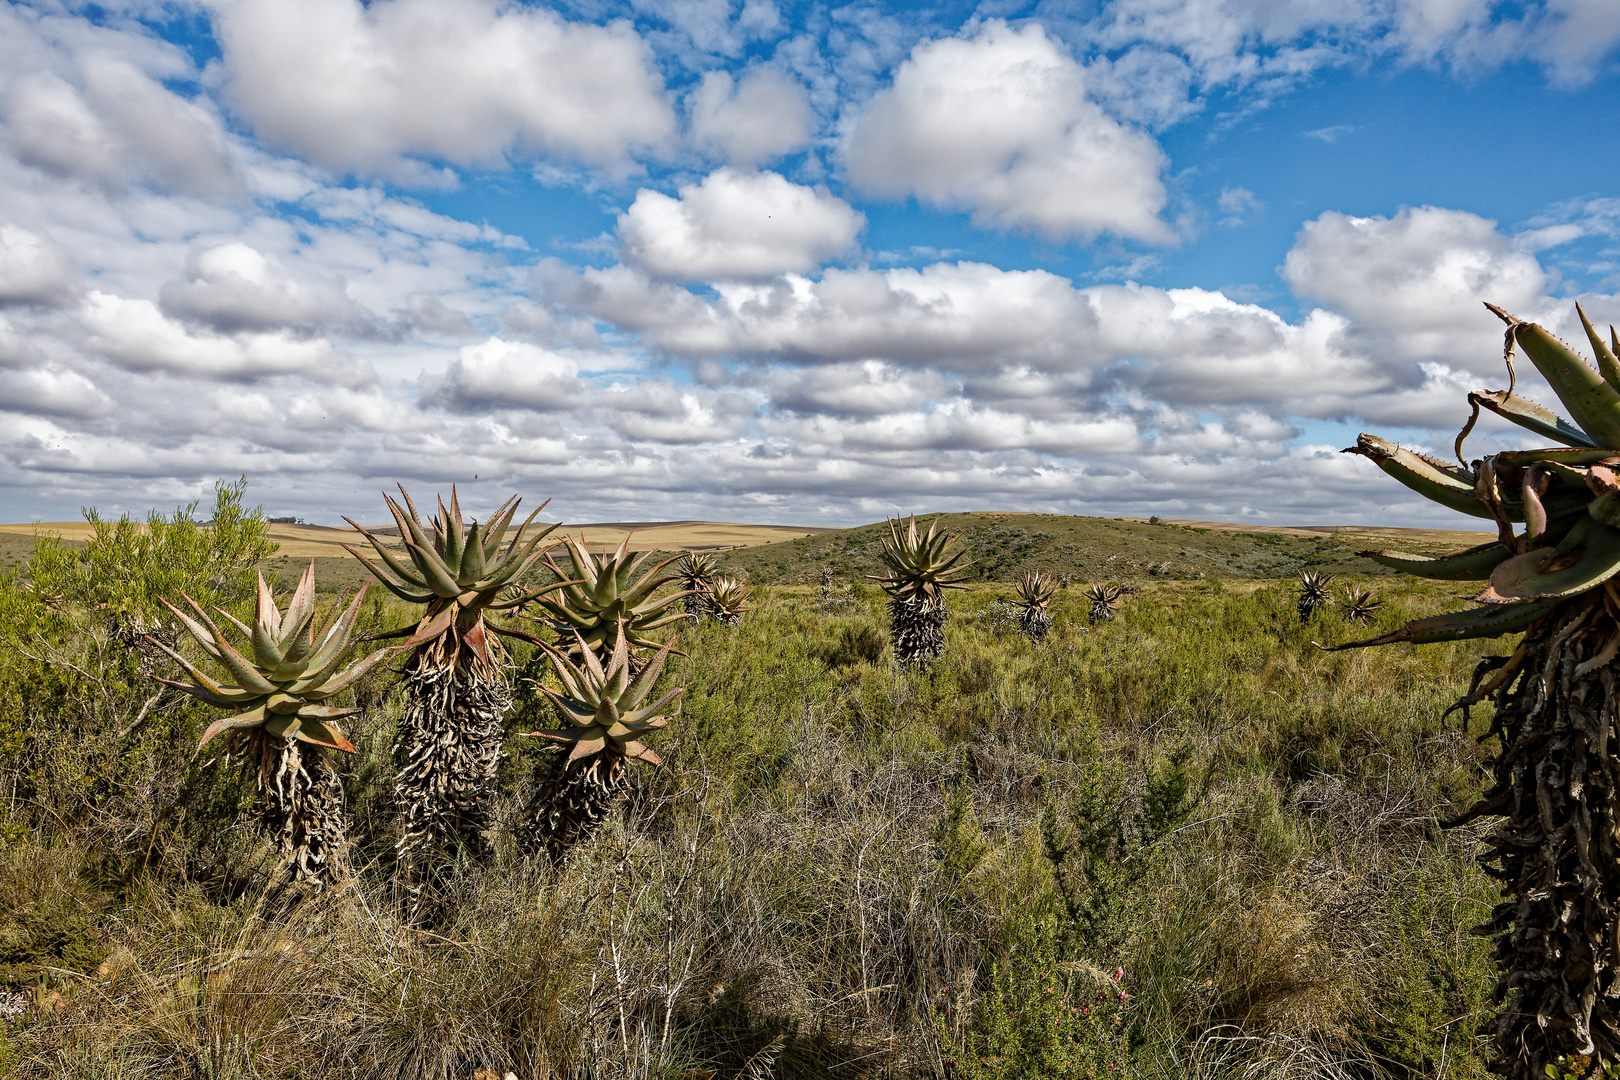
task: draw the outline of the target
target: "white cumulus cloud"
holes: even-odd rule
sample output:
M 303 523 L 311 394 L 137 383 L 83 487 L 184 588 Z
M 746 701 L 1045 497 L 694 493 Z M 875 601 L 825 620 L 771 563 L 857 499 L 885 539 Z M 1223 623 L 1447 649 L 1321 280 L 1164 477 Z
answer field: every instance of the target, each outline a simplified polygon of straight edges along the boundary
M 250 379 L 295 373 L 333 384 L 362 385 L 375 379 L 370 365 L 338 352 L 324 338 L 305 339 L 286 333 L 248 333 L 230 336 L 194 332 L 164 315 L 152 301 L 124 297 L 93 290 L 85 297 L 82 314 L 87 347 L 131 371 L 158 371 L 214 379 Z
M 585 391 L 580 379 L 580 363 L 575 356 L 526 343 L 507 341 L 495 336 L 482 342 L 461 347 L 443 379 L 429 382 L 424 393 L 424 402 L 462 409 L 492 406 L 512 406 L 539 411 L 561 411 L 582 403 Z
M 1519 248 L 1497 229 L 1495 222 L 1464 211 L 1428 206 L 1403 209 L 1390 217 L 1354 217 L 1331 211 L 1305 223 L 1286 259 L 1281 273 L 1297 295 L 1318 301 L 1354 320 L 1352 334 L 1362 349 L 1395 360 L 1436 359 L 1474 371 L 1499 371 L 1500 333 L 1481 305 L 1487 300 L 1527 318 L 1544 318 L 1546 275 L 1533 255 Z
M 16 79 L 7 86 L 0 104 L 5 120 L 5 135 L 21 161 L 57 176 L 80 178 L 114 190 L 136 179 L 154 183 L 168 191 L 226 195 L 242 186 L 227 148 L 223 126 L 211 112 L 174 94 L 127 61 L 96 53 L 84 57 L 79 65 L 82 90 L 52 71 L 35 72 Z
M 1090 238 L 1105 233 L 1162 244 L 1173 237 L 1160 216 L 1168 199 L 1161 177 L 1167 158 L 1150 135 L 1114 120 L 1088 96 L 1084 68 L 1036 24 L 1017 31 L 996 19 L 971 36 L 928 41 L 918 45 L 858 119 L 842 146 L 849 176 L 862 189 L 878 196 L 912 196 L 939 207 L 969 209 L 982 224 L 1025 229 L 1047 236 Z
M 736 80 L 726 71 L 708 71 L 687 99 L 692 139 L 699 145 L 716 150 L 730 165 L 748 169 L 804 147 L 809 143 L 815 118 L 803 86 L 776 71 L 755 68 Z
M 223 332 L 291 330 L 305 335 L 336 327 L 362 335 L 375 327 L 376 319 L 346 294 L 345 282 L 336 275 L 309 275 L 298 279 L 278 260 L 242 242 L 232 242 L 189 253 L 183 279 L 166 283 L 160 292 L 163 313 Z
M 774 172 L 742 173 L 723 167 L 698 184 L 682 186 L 678 199 L 644 188 L 617 224 L 625 258 L 658 277 L 677 280 L 747 280 L 773 277 L 787 271 L 807 271 L 851 250 L 866 218 L 829 192 L 794 184 Z
M 11 304 L 33 304 L 56 305 L 70 300 L 75 292 L 75 270 L 73 261 L 66 251 L 33 232 L 15 225 L 0 225 L 0 306 Z
M 551 154 L 597 166 L 620 167 L 633 155 L 661 145 L 674 129 L 674 117 L 650 50 L 625 21 L 596 25 L 569 22 L 545 8 L 493 3 L 488 0 L 383 0 L 363 6 L 358 0 L 242 0 L 220 7 L 215 22 L 227 95 L 264 141 L 337 171 L 376 172 L 402 177 L 425 175 L 416 159 L 437 159 L 460 165 L 491 165 L 511 154 Z

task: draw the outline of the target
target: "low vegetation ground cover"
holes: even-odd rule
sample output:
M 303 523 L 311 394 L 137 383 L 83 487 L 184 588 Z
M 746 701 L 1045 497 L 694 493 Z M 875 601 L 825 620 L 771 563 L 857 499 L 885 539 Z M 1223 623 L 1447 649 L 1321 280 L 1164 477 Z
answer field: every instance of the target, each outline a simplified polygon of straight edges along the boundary
M 1038 646 L 1019 634 L 1011 585 L 990 581 L 951 595 L 943 657 L 920 669 L 891 663 L 885 595 L 855 581 L 856 552 L 832 586 L 761 584 L 775 563 L 762 555 L 744 618 L 678 630 L 666 682 L 686 687 L 679 716 L 653 741 L 665 765 L 642 769 L 602 830 L 559 867 L 524 855 L 516 835 L 539 747 L 516 734 L 549 725 L 541 700 L 520 683 L 500 772 L 492 851 L 449 868 L 442 919 L 410 926 L 390 886 L 397 835 L 391 748 L 406 697 L 397 672 L 382 668 L 360 686 L 343 769 L 356 873 L 346 886 L 288 908 L 263 890 L 272 858 L 231 761 L 193 751 L 209 710 L 149 679 L 169 669 L 129 628 L 155 616 L 138 587 L 99 602 L 93 574 L 74 604 L 37 587 L 73 561 L 45 545 L 35 579 L 13 570 L 0 585 L 0 986 L 19 1007 L 0 1026 L 0 1064 L 22 1077 L 472 1077 L 478 1068 L 525 1077 L 1484 1076 L 1479 1023 L 1493 978 L 1488 945 L 1467 933 L 1489 915 L 1493 887 L 1473 863 L 1479 830 L 1437 828 L 1479 793 L 1485 708 L 1475 710 L 1472 734 L 1444 710 L 1465 691 L 1476 642 L 1327 654 L 1317 649 L 1458 606 L 1456 585 L 1354 576 L 1384 599 L 1371 624 L 1347 625 L 1330 606 L 1301 624 L 1292 579 L 1140 573 L 1114 621 L 1091 624 L 1083 591 L 1084 552 L 1051 602 L 1052 630 Z M 205 586 L 240 616 L 253 610 L 241 578 L 203 559 Z M 360 616 L 362 632 L 397 626 L 409 613 L 374 594 Z M 1345 549 L 1288 540 L 1288 559 L 1342 567 Z M 525 678 L 547 678 L 542 658 L 516 643 L 511 657 Z

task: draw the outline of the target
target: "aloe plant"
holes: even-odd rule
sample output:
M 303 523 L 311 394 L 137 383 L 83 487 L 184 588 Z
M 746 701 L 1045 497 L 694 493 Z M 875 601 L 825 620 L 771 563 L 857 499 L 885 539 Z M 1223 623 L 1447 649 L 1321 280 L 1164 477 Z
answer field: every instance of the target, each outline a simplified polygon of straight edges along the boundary
M 330 703 L 395 651 L 384 647 L 340 670 L 366 590 L 364 584 L 346 608 L 339 600 L 322 619 L 316 620 L 314 560 L 310 560 L 284 612 L 279 609 L 263 576 L 259 575 L 254 623 L 249 627 L 218 607 L 215 614 L 242 634 L 245 644 L 239 649 L 199 603 L 182 593 L 190 614 L 165 599 L 163 603 L 209 657 L 226 672 L 222 679 L 211 677 L 174 648 L 151 636 L 147 640 L 181 667 L 192 681 L 157 680 L 233 714 L 210 723 L 200 739 L 199 751 L 221 735 L 229 748 L 242 751 L 255 768 L 261 827 L 278 842 L 289 880 L 319 889 L 344 877 L 346 833 L 342 783 L 324 751 L 354 752 L 340 722 L 362 710 Z
M 647 664 L 634 665 L 626 627 L 620 623 L 605 663 L 576 631 L 578 663 L 560 650 L 547 648 L 561 690 L 536 682 L 533 687 L 545 696 L 561 726 L 525 734 L 555 743 L 559 749 L 536 767 L 523 840 L 532 852 L 545 852 L 554 865 L 562 862 L 569 851 L 592 835 L 628 783 L 628 762 L 641 761 L 657 767 L 662 758 L 640 740 L 646 734 L 664 727 L 672 717 L 660 711 L 682 693 L 685 687 L 674 688 L 648 703 L 673 643 L 665 643 Z
M 914 515 L 903 533 L 899 530 L 899 519 L 889 521 L 890 536 L 884 540 L 878 556 L 888 569 L 886 575 L 867 575 L 890 595 L 891 631 L 896 661 L 903 665 L 926 665 L 944 652 L 945 590 L 967 588 L 961 581 L 972 564 L 959 564 L 967 550 L 955 547 L 960 539 L 936 530 L 937 519 L 929 524 L 926 534 L 919 534 Z
M 400 487 L 404 507 L 384 494 L 406 552 L 402 559 L 376 533 L 349 521 L 372 547 L 379 562 L 344 544 L 390 592 L 408 603 L 425 605 L 420 620 L 395 632 L 412 652 L 406 667 L 407 702 L 396 743 L 395 796 L 404 821 L 398 845 L 399 867 L 413 906 L 419 901 L 429 861 L 458 847 L 482 850 L 504 737 L 502 719 L 513 699 L 504 675 L 506 660 L 497 635 L 514 633 L 489 616 L 514 609 L 568 583 L 564 579 L 526 592 L 515 584 L 545 555 L 543 543 L 556 525 L 529 530 L 545 503 L 534 509 L 502 550 L 502 543 L 521 501 L 514 495 L 483 523 L 465 523 L 454 486 L 448 508 L 440 498 L 437 515 L 425 524 L 405 489 Z
M 1485 796 L 1449 826 L 1481 818 L 1500 819 L 1484 840 L 1483 865 L 1501 884 L 1503 898 L 1484 930 L 1494 935 L 1497 967 L 1494 1071 L 1515 1080 L 1553 1075 L 1562 1062 L 1584 1058 L 1608 1071 L 1620 1061 L 1620 844 L 1620 758 L 1616 757 L 1620 635 L 1620 337 L 1602 338 L 1578 305 L 1576 309 L 1594 354 L 1597 369 L 1548 330 L 1487 305 L 1505 324 L 1509 389 L 1469 393 L 1473 412 L 1457 440 L 1457 457 L 1482 408 L 1560 445 L 1507 451 L 1455 466 L 1363 433 L 1348 451 L 1368 458 L 1400 482 L 1444 506 L 1496 524 L 1497 540 L 1435 559 L 1389 550 L 1362 553 L 1380 563 L 1420 577 L 1482 584 L 1473 608 L 1411 621 L 1395 631 L 1338 648 L 1488 638 L 1525 633 L 1508 655 L 1484 658 L 1457 710 L 1488 700 L 1496 706 L 1488 734 L 1498 741 Z M 1514 352 L 1522 351 L 1552 387 L 1569 419 L 1515 394 Z
M 1018 619 L 1020 630 L 1031 643 L 1038 644 L 1045 639 L 1052 625 L 1052 618 L 1049 607 L 1055 588 L 1051 578 L 1039 571 L 1025 571 L 1021 576 L 1017 585 L 1015 605 L 1018 609 Z
M 1317 610 L 1329 606 L 1333 603 L 1330 589 L 1331 577 L 1319 571 L 1303 570 L 1300 574 L 1301 591 L 1297 601 L 1297 612 L 1302 622 L 1308 622 Z

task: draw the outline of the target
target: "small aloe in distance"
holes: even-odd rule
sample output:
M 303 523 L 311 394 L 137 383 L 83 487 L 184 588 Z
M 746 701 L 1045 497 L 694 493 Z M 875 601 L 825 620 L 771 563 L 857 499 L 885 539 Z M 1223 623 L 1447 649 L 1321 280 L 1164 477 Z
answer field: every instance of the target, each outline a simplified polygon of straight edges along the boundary
M 870 575 L 890 597 L 891 629 L 896 661 L 903 665 L 924 664 L 938 657 L 944 648 L 945 590 L 967 587 L 960 582 L 970 564 L 959 564 L 967 549 L 951 550 L 960 540 L 937 530 L 937 520 L 929 524 L 926 534 L 919 534 L 914 514 L 903 534 L 896 519 L 889 521 L 889 536 L 883 542 L 879 557 L 888 569 L 885 575 Z
M 688 552 L 679 558 L 676 568 L 682 591 L 686 593 L 683 604 L 687 616 L 696 622 L 710 611 L 710 589 L 718 573 L 718 560 L 714 555 L 700 552 Z
M 1052 622 L 1049 605 L 1056 588 L 1051 579 L 1041 571 L 1025 571 L 1019 578 L 1015 602 L 1019 610 L 1019 626 L 1022 633 L 1033 643 L 1040 643 L 1049 632 Z
M 735 626 L 751 607 L 749 600 L 750 591 L 747 585 L 735 579 L 722 577 L 715 580 L 710 589 L 710 605 L 715 618 L 724 626 Z
M 218 607 L 215 613 L 241 633 L 246 647 L 241 651 L 200 605 L 182 593 L 191 614 L 162 600 L 208 656 L 226 670 L 226 678 L 215 680 L 171 647 L 152 637 L 148 640 L 182 667 L 192 681 L 158 680 L 234 714 L 211 722 L 200 739 L 199 750 L 223 734 L 231 747 L 246 747 L 248 760 L 256 764 L 261 825 L 276 839 L 293 882 L 322 887 L 344 876 L 345 825 L 341 779 L 322 751 L 355 751 L 339 723 L 362 710 L 328 704 L 395 651 L 385 647 L 339 671 L 367 588 L 364 584 L 345 609 L 340 599 L 317 623 L 313 559 L 282 613 L 261 573 L 258 579 L 255 618 L 251 628 Z
M 1344 600 L 1341 612 L 1343 619 L 1348 622 L 1359 621 L 1372 621 L 1384 601 L 1375 598 L 1373 593 L 1368 589 L 1347 587 L 1344 591 Z
M 1330 606 L 1333 602 L 1330 586 L 1333 578 L 1319 571 L 1303 570 L 1299 574 L 1300 592 L 1297 602 L 1297 611 L 1301 621 L 1309 621 L 1317 610 Z
M 532 683 L 548 700 L 561 727 L 525 733 L 558 744 L 564 752 L 552 754 L 537 767 L 527 815 L 529 848 L 545 852 L 553 863 L 560 863 L 571 849 L 591 836 L 623 789 L 630 760 L 659 766 L 662 758 L 640 740 L 642 736 L 665 726 L 671 717 L 659 712 L 685 689 L 678 686 L 647 704 L 672 647 L 668 642 L 638 671 L 633 670 L 630 643 L 621 627 L 606 663 L 580 639 L 573 654 L 579 661 L 553 648 L 548 652 L 560 689 Z
M 1110 621 L 1114 618 L 1120 598 L 1125 594 L 1125 588 L 1120 585 L 1111 585 L 1097 584 L 1089 587 L 1084 591 L 1085 598 L 1090 602 L 1089 621 L 1093 624 Z

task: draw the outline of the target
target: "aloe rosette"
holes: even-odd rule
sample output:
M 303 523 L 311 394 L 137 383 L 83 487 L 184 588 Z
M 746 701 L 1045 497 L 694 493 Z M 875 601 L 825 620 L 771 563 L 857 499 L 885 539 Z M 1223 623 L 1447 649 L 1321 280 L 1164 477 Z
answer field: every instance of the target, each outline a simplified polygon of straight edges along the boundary
M 687 616 L 695 622 L 700 621 L 710 610 L 710 589 L 718 575 L 719 561 L 712 553 L 688 552 L 678 558 L 676 569 L 681 588 L 686 593 L 683 606 Z
M 1525 633 L 1510 655 L 1485 658 L 1457 709 L 1490 699 L 1495 708 L 1490 730 L 1500 748 L 1490 764 L 1491 784 L 1481 800 L 1451 825 L 1484 817 L 1500 819 L 1485 839 L 1481 862 L 1502 884 L 1503 899 L 1482 931 L 1495 935 L 1499 979 L 1493 995 L 1499 1010 L 1488 1025 L 1498 1057 L 1492 1070 L 1515 1080 L 1544 1077 L 1558 1062 L 1588 1056 L 1594 1072 L 1620 1065 L 1620 941 L 1616 932 L 1620 903 L 1620 772 L 1616 657 L 1620 641 L 1620 338 L 1603 339 L 1578 305 L 1576 310 L 1596 360 L 1596 367 L 1546 329 L 1487 304 L 1507 325 L 1504 354 L 1510 374 L 1509 389 L 1469 393 L 1473 412 L 1457 441 L 1457 456 L 1481 409 L 1502 417 L 1558 446 L 1501 452 L 1457 466 L 1363 433 L 1348 451 L 1368 458 L 1400 482 L 1439 504 L 1494 524 L 1499 535 L 1491 542 L 1433 559 L 1389 550 L 1362 553 L 1382 564 L 1419 577 L 1481 584 L 1471 607 L 1410 622 L 1394 631 L 1337 648 L 1477 639 Z M 1564 416 L 1516 394 L 1515 352 L 1527 356 L 1557 394 Z
M 631 536 L 627 534 L 613 552 L 591 555 L 581 537 L 568 537 L 564 545 L 571 566 L 566 570 L 546 555 L 546 564 L 560 582 L 554 596 L 539 597 L 536 602 L 570 650 L 578 657 L 580 649 L 590 649 L 601 659 L 611 656 L 621 632 L 630 649 L 632 666 L 637 663 L 636 650 L 656 650 L 661 643 L 647 635 L 688 617 L 674 606 L 691 594 L 681 590 L 658 597 L 658 590 L 677 578 L 677 574 L 661 572 L 680 556 L 647 567 L 652 552 L 630 553 Z
M 1087 588 L 1083 593 L 1090 604 L 1088 616 L 1092 624 L 1111 621 L 1115 616 L 1119 602 L 1126 590 L 1120 585 L 1111 585 L 1097 584 Z
M 325 885 L 342 876 L 345 827 L 341 781 L 322 751 L 354 751 L 340 722 L 362 710 L 330 704 L 396 650 L 383 648 L 346 667 L 342 666 L 367 587 L 363 585 L 346 608 L 339 600 L 320 621 L 316 619 L 314 560 L 309 563 L 283 613 L 263 577 L 259 575 L 254 622 L 250 627 L 219 607 L 214 614 L 242 635 L 242 647 L 192 598 L 182 593 L 190 614 L 166 600 L 162 601 L 207 655 L 227 673 L 216 679 L 175 649 L 154 638 L 147 639 L 180 666 L 192 681 L 158 680 L 233 714 L 210 723 L 200 739 L 199 750 L 223 734 L 232 746 L 247 747 L 249 760 L 256 762 L 261 824 L 277 839 L 294 881 Z
M 713 615 L 723 626 L 736 626 L 751 608 L 749 587 L 744 583 L 733 578 L 719 577 L 710 586 L 710 603 Z
M 1333 578 L 1319 571 L 1303 570 L 1299 576 L 1301 590 L 1297 600 L 1296 609 L 1302 622 L 1308 622 L 1317 610 L 1330 606 L 1333 602 L 1330 585 Z

